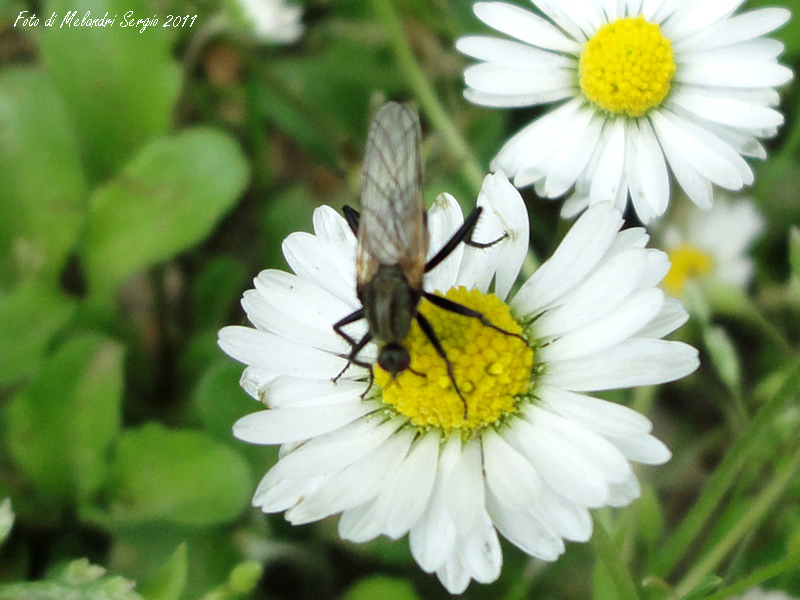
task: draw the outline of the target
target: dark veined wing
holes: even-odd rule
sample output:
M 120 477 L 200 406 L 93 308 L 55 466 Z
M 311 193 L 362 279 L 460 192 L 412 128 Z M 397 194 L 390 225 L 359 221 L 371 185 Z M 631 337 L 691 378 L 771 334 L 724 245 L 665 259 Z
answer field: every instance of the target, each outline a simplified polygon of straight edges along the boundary
M 391 102 L 383 106 L 377 113 L 370 126 L 364 157 L 360 223 L 358 231 L 357 268 L 357 284 L 358 288 L 370 281 L 380 265 L 399 265 L 415 290 L 421 288 L 428 243 L 424 199 L 422 193 L 422 175 L 420 155 L 421 130 L 416 112 L 398 103 Z

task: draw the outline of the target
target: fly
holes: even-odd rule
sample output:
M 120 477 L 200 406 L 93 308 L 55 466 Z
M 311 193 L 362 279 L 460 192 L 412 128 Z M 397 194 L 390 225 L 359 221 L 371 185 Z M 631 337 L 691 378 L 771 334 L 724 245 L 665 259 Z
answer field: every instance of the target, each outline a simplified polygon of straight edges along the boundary
M 461 242 L 477 248 L 485 248 L 501 241 L 507 234 L 489 243 L 473 242 L 471 236 L 483 209 L 476 207 L 444 246 L 427 263 L 428 243 L 427 217 L 422 190 L 422 171 L 420 155 L 421 130 L 417 113 L 401 104 L 390 101 L 379 110 L 370 126 L 365 152 L 360 213 L 348 206 L 343 209 L 346 220 L 357 239 L 356 262 L 356 291 L 362 307 L 334 324 L 333 329 L 351 345 L 347 366 L 333 379 L 338 380 L 352 363 L 370 371 L 370 388 L 372 383 L 372 365 L 359 359 L 358 355 L 371 340 L 379 344 L 378 365 L 394 377 L 410 368 L 410 354 L 403 344 L 414 320 L 446 365 L 448 375 L 456 392 L 464 403 L 466 417 L 467 404 L 455 378 L 452 365 L 430 322 L 417 309 L 423 297 L 440 308 L 468 317 L 479 319 L 482 324 L 508 335 L 523 338 L 496 326 L 481 313 L 423 289 L 423 276 L 444 261 Z M 356 341 L 342 327 L 362 319 L 367 320 L 368 332 Z

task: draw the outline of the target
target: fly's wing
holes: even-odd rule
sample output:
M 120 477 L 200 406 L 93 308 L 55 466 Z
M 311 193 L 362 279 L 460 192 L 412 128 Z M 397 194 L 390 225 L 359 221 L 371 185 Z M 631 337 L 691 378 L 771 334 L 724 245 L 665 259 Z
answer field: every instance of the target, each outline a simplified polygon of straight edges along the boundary
M 357 290 L 370 281 L 381 265 L 399 265 L 412 287 L 421 289 L 428 244 L 424 199 L 422 193 L 422 177 L 420 155 L 420 125 L 417 113 L 400 104 L 392 102 L 385 105 L 379 110 L 371 124 L 365 151 L 360 222 L 358 232 L 357 263 Z

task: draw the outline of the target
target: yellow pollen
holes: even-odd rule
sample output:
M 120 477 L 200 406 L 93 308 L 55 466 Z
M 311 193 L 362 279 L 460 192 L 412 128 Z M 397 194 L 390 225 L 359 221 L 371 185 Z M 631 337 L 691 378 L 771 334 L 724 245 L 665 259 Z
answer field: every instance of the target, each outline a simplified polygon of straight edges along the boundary
M 597 106 L 613 114 L 624 114 L 635 118 L 661 103 L 669 91 L 671 82 L 676 69 L 670 41 L 661 34 L 659 24 L 650 23 L 641 16 L 627 17 L 603 25 L 586 43 L 579 62 L 580 86 L 586 97 Z
M 529 390 L 533 361 L 533 351 L 523 339 L 503 333 L 481 323 L 478 319 L 457 314 L 440 308 L 423 299 L 419 306 L 419 312 L 428 319 L 452 366 L 456 382 L 467 403 L 466 418 L 464 404 L 448 374 L 446 364 L 414 321 L 404 344 L 411 356 L 411 366 L 394 378 L 376 364 L 374 369 L 375 381 L 382 389 L 382 399 L 420 427 L 438 427 L 448 433 L 457 429 L 469 433 L 497 422 L 505 415 L 516 412 L 517 398 Z M 445 297 L 479 312 L 496 326 L 510 333 L 523 334 L 522 328 L 511 316 L 508 306 L 494 295 L 459 287 L 448 290 Z
M 671 264 L 670 270 L 662 282 L 663 287 L 670 295 L 677 297 L 681 295 L 688 282 L 702 276 L 713 269 L 713 260 L 704 250 L 689 244 L 682 244 L 668 253 Z

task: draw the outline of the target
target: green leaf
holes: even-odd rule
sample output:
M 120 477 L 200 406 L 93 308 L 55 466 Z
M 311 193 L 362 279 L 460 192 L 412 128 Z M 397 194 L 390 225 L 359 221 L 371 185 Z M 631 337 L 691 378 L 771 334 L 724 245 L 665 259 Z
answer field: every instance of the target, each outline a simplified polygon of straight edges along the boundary
M 12 507 L 10 498 L 5 498 L 0 504 L 0 545 L 5 541 L 13 526 L 15 517 Z
M 97 334 L 82 334 L 69 340 L 50 357 L 31 381 L 11 402 L 8 408 L 8 444 L 17 463 L 48 500 L 64 501 L 71 497 L 83 502 L 104 483 L 107 469 L 106 454 L 119 428 L 123 375 L 122 368 L 123 348 L 116 342 Z
M 116 576 L 105 576 L 105 568 L 91 564 L 85 558 L 70 563 L 53 578 L 48 580 L 28 583 L 20 583 L 0 586 L 0 600 L 142 600 L 141 596 L 133 591 L 135 582 Z
M 120 524 L 162 520 L 184 525 L 202 526 L 228 522 L 237 517 L 248 504 L 252 488 L 251 476 L 245 462 L 238 454 L 202 433 L 188 430 L 169 430 L 154 422 L 136 430 L 129 430 L 121 438 L 114 461 L 115 483 L 112 520 Z
M 208 128 L 196 128 L 171 137 L 158 139 L 149 145 L 113 180 L 96 191 L 90 199 L 90 213 L 85 250 L 89 277 L 93 291 L 103 294 L 113 290 L 113 286 L 135 271 L 165 260 L 193 246 L 206 237 L 243 191 L 249 177 L 247 164 L 236 142 L 223 132 Z
M 185 542 L 179 545 L 170 557 L 147 584 L 142 587 L 141 593 L 145 600 L 179 600 L 186 585 L 188 569 L 187 547 Z
M 791 226 L 789 232 L 789 258 L 791 273 L 795 280 L 800 283 L 800 229 L 796 226 Z
M 22 284 L 5 295 L 0 295 L 0 384 L 8 385 L 33 372 L 39 367 L 54 336 L 61 330 L 74 314 L 75 304 L 73 300 L 57 291 L 53 286 L 35 281 L 30 281 Z M 36 326 L 30 327 L 33 322 Z
M 194 404 L 206 430 L 219 440 L 232 441 L 231 428 L 235 421 L 257 408 L 263 406 L 254 402 L 252 398 L 242 390 L 239 384 L 242 373 L 242 366 L 222 356 L 218 361 L 208 368 L 196 386 L 193 396 Z
M 228 580 L 228 584 L 233 593 L 242 595 L 251 593 L 255 588 L 259 581 L 263 573 L 263 568 L 260 563 L 253 561 L 247 561 L 239 564 L 232 570 Z
M 88 170 L 99 180 L 113 174 L 144 144 L 168 131 L 180 89 L 181 69 L 171 56 L 171 36 L 166 35 L 161 23 L 142 32 L 139 27 L 122 27 L 127 12 L 135 19 L 153 17 L 153 10 L 142 0 L 50 0 L 45 3 L 44 13 L 49 16 L 55 11 L 57 19 L 52 27 L 40 27 L 41 50 L 44 61 L 50 68 L 78 129 Z M 105 27 L 61 26 L 68 13 L 77 12 L 78 22 L 89 10 L 92 18 L 102 18 L 106 13 L 116 18 L 113 25 Z
M 665 521 L 663 511 L 658 497 L 653 488 L 649 486 L 645 486 L 642 491 L 642 495 L 636 504 L 638 513 L 637 522 L 639 526 L 640 535 L 649 549 L 654 549 L 664 533 Z
M 242 291 L 247 284 L 248 279 L 245 267 L 240 262 L 228 257 L 221 257 L 213 260 L 206 265 L 196 281 L 194 287 L 192 312 L 197 329 L 210 328 L 216 330 L 225 325 L 234 306 L 238 306 L 238 301 Z
M 741 388 L 741 371 L 739 358 L 735 346 L 725 330 L 718 326 L 710 326 L 704 329 L 704 341 L 710 357 L 720 378 L 727 387 L 737 394 Z
M 715 575 L 708 575 L 698 585 L 681 598 L 684 600 L 699 600 L 705 597 L 719 587 L 723 582 L 722 578 Z
M 37 275 L 54 280 L 65 261 L 66 256 L 75 243 L 84 215 L 86 188 L 73 129 L 64 105 L 48 75 L 40 71 L 28 69 L 10 69 L 0 74 L 0 189 L 2 193 L 2 218 L 0 222 L 0 284 Z
M 418 600 L 419 597 L 409 581 L 383 576 L 374 576 L 362 579 L 350 587 L 342 597 L 342 600 L 372 600 L 378 598 L 382 600 Z

